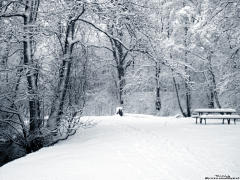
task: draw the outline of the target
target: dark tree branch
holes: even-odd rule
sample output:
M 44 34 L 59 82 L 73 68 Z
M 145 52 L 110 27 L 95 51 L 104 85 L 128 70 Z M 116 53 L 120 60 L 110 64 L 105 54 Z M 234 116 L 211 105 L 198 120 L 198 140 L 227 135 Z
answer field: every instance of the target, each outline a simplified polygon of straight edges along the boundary
M 125 46 L 123 42 L 117 38 L 115 38 L 111 35 L 107 33 L 107 32 L 102 29 L 98 27 L 92 23 L 88 21 L 81 19 L 76 19 L 78 20 L 86 23 L 92 26 L 96 29 L 103 33 L 108 37 L 111 39 L 112 39 L 119 42 L 125 49 L 129 50 L 130 49 L 126 46 Z
M 19 114 L 19 112 L 14 109 L 7 107 L 3 105 L 0 105 L 0 107 L 3 107 L 7 109 L 0 109 L 0 111 L 11 113 L 15 114 Z
M 7 57 L 11 57 L 12 56 L 17 52 L 21 50 L 22 50 L 24 49 L 19 49 L 17 50 Z
M 70 25 L 72 22 L 75 22 L 82 16 L 85 11 L 85 8 L 83 3 L 83 8 L 81 13 L 73 20 L 70 21 Z
M 98 48 L 104 48 L 112 52 L 114 51 L 109 48 L 105 46 L 99 46 L 91 45 L 87 47 Z
M 4 14 L 0 15 L 0 17 L 19 17 L 17 16 L 22 17 L 23 17 L 23 18 L 27 16 L 25 14 L 17 13 L 10 13 L 8 14 Z
M 224 6 L 226 7 L 224 7 L 214 14 L 211 18 L 212 20 L 214 18 L 221 12 L 230 4 L 234 2 L 229 2 Z
M 16 3 L 17 3 L 25 7 L 28 6 L 20 1 L 10 1 L 12 2 L 8 2 L 6 5 L 2 6 L 2 7 L 0 11 L 4 9 L 2 8 L 5 8 L 4 13 L 6 11 L 11 4 Z
M 62 53 L 64 53 L 64 49 L 63 45 L 61 41 L 61 39 L 57 33 L 55 33 L 59 41 L 62 51 Z

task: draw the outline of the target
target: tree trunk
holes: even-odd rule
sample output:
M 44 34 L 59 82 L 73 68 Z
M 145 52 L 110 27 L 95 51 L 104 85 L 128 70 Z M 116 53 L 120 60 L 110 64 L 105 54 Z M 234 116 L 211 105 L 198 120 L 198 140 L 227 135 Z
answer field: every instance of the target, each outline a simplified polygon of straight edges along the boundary
M 214 52 L 208 52 L 208 56 L 207 57 L 209 65 L 208 71 L 210 75 L 211 82 L 210 83 L 210 89 L 211 97 L 211 101 L 214 103 L 214 97 L 216 102 L 216 103 L 219 108 L 221 108 L 221 107 L 218 96 L 216 83 L 215 76 L 215 75 L 212 68 L 211 60 L 212 54 Z M 214 108 L 214 104 L 213 105 Z
M 65 57 L 69 57 L 69 59 L 63 61 L 60 68 L 59 76 L 60 80 L 58 84 L 58 91 L 56 92 L 54 100 L 52 106 L 50 115 L 48 121 L 47 125 L 51 131 L 53 131 L 55 134 L 59 125 L 61 116 L 63 113 L 64 102 L 67 90 L 69 79 L 70 72 L 71 68 L 71 64 L 72 58 L 71 58 L 69 53 L 65 55 Z
M 34 31 L 34 27 L 30 27 L 35 24 L 37 17 L 38 10 L 39 4 L 39 0 L 34 0 L 30 1 L 26 1 L 25 13 L 24 22 L 24 33 L 23 50 L 23 54 L 24 60 L 23 61 L 24 65 L 28 66 L 29 70 L 27 74 L 28 92 L 29 96 L 30 95 L 29 99 L 30 121 L 30 133 L 34 133 L 33 132 L 38 130 L 39 129 L 42 122 L 40 118 L 40 105 L 38 95 L 38 89 L 37 85 L 38 77 L 38 72 L 36 64 L 37 64 L 34 60 L 33 54 L 35 43 L 34 39 L 33 38 Z
M 53 102 L 50 115 L 48 120 L 47 127 L 51 130 L 54 135 L 57 135 L 57 130 L 60 123 L 61 116 L 63 113 L 63 108 L 68 86 L 70 74 L 72 62 L 72 56 L 73 44 L 69 42 L 69 38 L 73 39 L 75 22 L 73 20 L 67 27 L 66 35 L 65 40 L 65 44 L 63 54 L 63 60 L 60 67 L 59 74 L 59 81 L 57 89 L 57 92 L 55 93 L 55 97 Z
M 188 83 L 185 82 L 186 94 L 186 103 L 187 113 L 187 117 L 191 117 L 191 90 L 188 84 Z
M 156 76 L 155 74 L 156 78 L 155 76 L 156 80 L 156 103 L 155 101 L 156 110 L 160 111 L 161 107 L 161 103 L 160 90 L 160 81 L 159 77 L 161 69 L 160 68 L 160 63 L 156 62 Z
M 0 60 L 1 60 L 0 64 L 1 62 L 1 65 L 3 65 L 5 70 L 6 69 L 8 68 L 8 56 L 10 51 L 11 45 L 11 36 L 13 35 L 10 35 L 7 39 L 8 41 L 5 47 L 4 49 L 3 47 L 3 54 Z M 9 88 L 10 88 L 8 81 L 8 71 L 6 71 L 3 73 L 1 71 L 0 75 L 0 80 L 6 83 L 8 89 Z M 1 76 L 3 74 L 3 79 Z
M 124 76 L 125 75 L 124 72 L 124 68 L 120 66 L 120 67 L 117 68 L 118 70 L 119 86 L 119 101 L 122 106 L 123 102 L 123 96 L 122 98 L 123 94 L 123 90 L 125 85 L 125 81 Z
M 214 91 L 212 87 L 211 88 L 211 83 L 209 89 L 209 94 L 207 95 L 208 97 L 208 108 L 214 108 Z
M 58 128 L 60 124 L 61 117 L 63 114 L 63 112 L 67 90 L 69 83 L 71 69 L 72 63 L 72 53 L 74 45 L 77 41 L 74 42 L 74 40 L 75 24 L 79 17 L 83 14 L 85 10 L 83 6 L 82 12 L 76 16 L 74 20 L 72 16 L 73 15 L 69 15 L 66 29 L 66 33 L 65 37 L 64 46 L 62 50 L 62 62 L 59 71 L 59 80 L 57 90 L 57 92 L 55 92 L 55 97 L 52 106 L 49 118 L 47 124 L 48 129 L 52 132 L 52 134 L 56 136 L 58 131 Z M 59 27 L 59 34 L 61 34 L 62 29 L 63 28 Z M 59 25 L 61 26 L 61 22 Z M 68 138 L 69 134 L 67 134 Z
M 118 77 L 119 83 L 119 102 L 122 106 L 123 102 L 124 104 L 123 99 L 123 91 L 125 84 L 125 78 L 124 80 L 125 74 L 125 70 L 124 63 L 126 56 L 124 56 L 123 49 L 122 45 L 117 41 L 112 39 L 110 39 L 112 46 L 113 52 L 113 56 L 116 62 L 117 66 Z M 122 35 L 123 34 L 118 35 L 121 37 Z
M 189 86 L 188 82 L 185 82 L 186 99 L 187 117 L 191 117 L 191 88 Z M 187 42 L 188 26 L 188 17 L 184 17 L 185 21 L 185 28 L 184 26 L 185 34 L 184 45 L 187 50 Z M 185 58 L 185 63 L 188 63 L 188 53 L 186 49 L 184 54 Z M 189 75 L 188 81 L 190 81 L 190 71 L 189 73 L 188 68 L 189 67 L 185 66 L 185 71 L 187 75 Z M 183 6 L 184 8 L 186 5 L 184 1 Z
M 181 104 L 180 100 L 177 86 L 176 81 L 174 75 L 173 77 L 174 87 L 175 87 L 177 98 L 179 107 L 184 117 L 187 117 L 186 113 L 184 112 L 182 107 Z

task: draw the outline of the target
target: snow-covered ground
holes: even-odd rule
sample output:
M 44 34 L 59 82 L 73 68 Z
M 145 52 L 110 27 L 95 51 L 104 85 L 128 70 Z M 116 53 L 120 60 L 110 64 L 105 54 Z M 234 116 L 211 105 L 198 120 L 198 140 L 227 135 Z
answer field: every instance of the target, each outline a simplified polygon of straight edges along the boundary
M 42 149 L 37 152 L 31 154 L 7 164 L 0 168 L 0 180 L 203 180 L 207 177 L 217 177 L 214 175 L 229 175 L 232 177 L 240 177 L 240 122 L 228 124 L 221 124 L 221 120 L 208 120 L 207 125 L 201 124 L 195 124 L 195 119 L 187 118 L 161 117 L 156 117 L 145 115 L 134 115 L 128 114 L 122 117 L 118 116 L 92 117 L 91 118 L 101 122 L 95 127 L 90 129 L 80 129 L 77 134 L 65 141 L 59 143 L 52 147 Z

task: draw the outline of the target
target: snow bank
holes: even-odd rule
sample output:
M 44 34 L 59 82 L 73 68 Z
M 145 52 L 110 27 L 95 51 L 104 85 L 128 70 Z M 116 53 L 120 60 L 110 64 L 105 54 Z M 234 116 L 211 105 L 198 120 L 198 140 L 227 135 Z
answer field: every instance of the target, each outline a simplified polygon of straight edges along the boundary
M 240 135 L 240 122 L 236 125 L 221 124 L 219 120 L 214 120 L 206 125 L 200 124 L 195 124 L 195 119 L 191 118 L 172 118 L 125 114 L 125 116 L 91 117 L 91 119 L 102 122 L 94 128 L 88 129 L 80 129 L 77 134 L 67 140 L 48 148 L 44 148 L 23 158 L 14 161 L 0 168 L 0 180 L 67 180 L 140 180 L 203 180 L 207 177 L 215 177 L 215 175 L 229 175 L 232 177 L 240 177 L 240 145 L 239 141 Z

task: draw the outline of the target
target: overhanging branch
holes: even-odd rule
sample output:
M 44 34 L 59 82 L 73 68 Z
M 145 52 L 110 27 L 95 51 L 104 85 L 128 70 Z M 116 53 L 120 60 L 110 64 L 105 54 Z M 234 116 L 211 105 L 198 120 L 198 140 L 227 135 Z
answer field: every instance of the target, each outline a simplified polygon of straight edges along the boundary
M 16 16 L 22 17 L 26 17 L 26 15 L 22 13 L 8 13 L 6 14 L 0 14 L 0 17 L 18 17 Z
M 129 49 L 122 41 L 117 38 L 116 38 L 109 34 L 105 31 L 99 27 L 98 27 L 92 23 L 83 19 L 76 19 L 78 20 L 86 23 L 92 26 L 96 29 L 103 33 L 108 37 L 111 39 L 118 41 L 125 49 L 129 50 Z
M 105 46 L 99 46 L 91 45 L 87 47 L 100 48 L 104 48 L 112 52 L 114 51 L 109 48 Z

